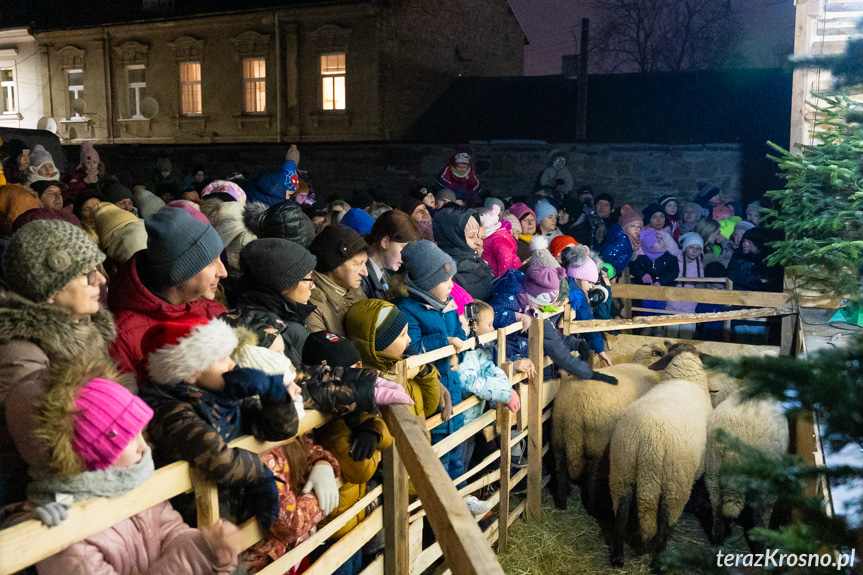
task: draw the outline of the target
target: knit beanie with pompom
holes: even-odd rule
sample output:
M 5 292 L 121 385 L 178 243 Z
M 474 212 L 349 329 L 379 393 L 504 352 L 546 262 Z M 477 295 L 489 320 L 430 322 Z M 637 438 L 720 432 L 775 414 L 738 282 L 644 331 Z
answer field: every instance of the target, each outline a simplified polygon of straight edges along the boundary
M 560 292 L 560 280 L 565 276 L 565 272 L 548 250 L 549 242 L 548 238 L 544 236 L 535 236 L 531 242 L 531 259 L 525 275 L 524 289 L 526 298 L 532 303 L 540 306 L 551 305 L 557 298 Z

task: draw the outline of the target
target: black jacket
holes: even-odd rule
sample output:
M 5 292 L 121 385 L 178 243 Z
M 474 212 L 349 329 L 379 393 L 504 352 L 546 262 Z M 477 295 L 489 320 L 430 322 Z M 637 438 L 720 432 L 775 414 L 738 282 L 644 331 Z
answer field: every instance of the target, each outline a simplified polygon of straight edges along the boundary
M 457 271 L 453 280 L 475 299 L 486 301 L 491 297 L 492 289 L 493 273 L 487 262 L 482 259 L 480 254 L 468 246 L 465 236 L 465 228 L 469 219 L 475 214 L 479 215 L 477 210 L 470 210 L 459 206 L 451 207 L 447 206 L 437 211 L 433 224 L 434 236 L 441 250 L 448 254 L 456 261 Z
M 387 300 L 386 293 L 388 289 L 389 273 L 387 270 L 383 270 L 383 275 L 381 280 L 377 280 L 375 268 L 369 258 L 366 263 L 366 267 L 368 275 L 362 278 L 361 288 L 367 298 L 374 299 Z

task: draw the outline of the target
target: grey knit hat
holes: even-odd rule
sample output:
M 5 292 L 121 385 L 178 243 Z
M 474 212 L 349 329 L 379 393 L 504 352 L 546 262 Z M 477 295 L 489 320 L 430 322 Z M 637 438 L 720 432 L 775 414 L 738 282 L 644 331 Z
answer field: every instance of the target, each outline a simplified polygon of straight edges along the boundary
M 145 219 L 145 226 L 147 233 L 147 247 L 144 270 L 148 280 L 154 287 L 161 288 L 179 286 L 193 277 L 219 257 L 224 247 L 218 234 L 212 226 L 198 221 L 183 209 L 167 207 Z
M 280 293 L 289 288 L 295 286 L 315 268 L 316 257 L 301 245 L 288 240 L 277 238 L 262 238 L 250 242 L 242 250 L 240 254 L 240 267 L 244 275 L 248 276 L 261 286 Z
M 43 303 L 66 286 L 72 280 L 81 276 L 105 260 L 105 256 L 81 228 L 62 220 L 35 220 L 21 227 L 12 237 L 6 247 L 3 257 L 4 278 L 12 291 L 37 303 Z
M 427 240 L 420 240 L 406 244 L 402 251 L 403 268 L 414 285 L 423 290 L 427 291 L 454 276 L 457 271 L 456 262 L 431 241 Z

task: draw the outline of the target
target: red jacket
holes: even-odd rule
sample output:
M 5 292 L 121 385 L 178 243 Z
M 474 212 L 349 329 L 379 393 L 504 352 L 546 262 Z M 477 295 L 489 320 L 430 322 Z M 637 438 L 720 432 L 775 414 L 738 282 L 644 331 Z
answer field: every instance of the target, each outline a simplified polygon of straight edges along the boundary
M 111 357 L 123 372 L 135 374 L 138 385 L 144 385 L 147 380 L 147 365 L 141 349 L 141 341 L 146 331 L 154 324 L 165 321 L 174 321 L 182 316 L 190 314 L 212 319 L 226 312 L 226 308 L 216 301 L 203 299 L 180 305 L 170 304 L 154 294 L 141 282 L 136 265 L 137 256 L 133 256 L 118 272 L 112 279 L 108 295 L 108 307 L 113 312 L 117 330 L 117 337 L 109 351 Z

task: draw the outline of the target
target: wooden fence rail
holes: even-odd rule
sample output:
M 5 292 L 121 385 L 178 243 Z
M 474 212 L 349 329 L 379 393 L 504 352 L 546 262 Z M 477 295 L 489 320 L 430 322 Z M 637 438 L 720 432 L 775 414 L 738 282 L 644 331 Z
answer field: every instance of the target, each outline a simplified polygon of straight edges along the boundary
M 426 432 L 443 422 L 439 414 L 423 421 L 401 406 L 384 407 L 381 411 L 396 444 L 383 455 L 384 482 L 340 516 L 321 526 L 311 537 L 260 572 L 264 575 L 283 573 L 322 544 L 381 495 L 384 503 L 320 556 L 307 573 L 330 574 L 383 529 L 386 543 L 384 554 L 365 569 L 364 575 L 420 573 L 443 555 L 449 571 L 458 575 L 472 573 L 502 573 L 489 544 L 497 540 L 499 551 L 506 551 L 509 526 L 523 513 L 534 519 L 541 516 L 542 455 L 549 448 L 541 426 L 550 417 L 560 380 L 544 381 L 542 368 L 551 363 L 542 350 L 544 321 L 533 321 L 528 332 L 530 358 L 538 368 L 536 377 L 526 380 L 523 374 L 515 373 L 505 357 L 506 336 L 524 329 L 520 322 L 479 338 L 480 343 L 498 342 L 498 362 L 522 396 L 522 411 L 515 417 L 503 406 L 486 411 L 471 423 L 433 446 L 428 444 Z M 32 520 L 0 531 L 0 575 L 12 574 L 153 505 L 188 491 L 195 491 L 200 525 L 210 524 L 219 518 L 216 486 L 197 477 L 183 461 L 158 469 L 152 478 L 141 487 L 116 499 L 99 499 L 73 504 L 67 521 L 52 529 Z M 569 305 L 543 316 L 548 319 L 562 313 L 561 326 L 565 333 L 595 332 L 792 314 L 789 294 L 760 294 L 718 291 L 619 284 L 613 288 L 615 297 L 676 300 L 686 294 L 687 300 L 728 305 L 759 305 L 755 308 L 712 314 L 691 314 L 577 322 Z M 476 433 L 499 438 L 499 449 L 454 481 L 450 480 L 438 458 Z M 463 495 L 495 482 L 499 489 L 492 499 L 498 505 L 498 517 L 482 532 L 462 501 Z M 449 346 L 402 360 L 388 377 L 403 384 L 408 370 L 454 354 L 454 348 Z M 249 436 L 237 439 L 230 444 L 259 454 L 294 441 L 260 442 Z M 511 451 L 525 437 L 528 444 L 528 467 L 511 476 Z M 328 422 L 330 418 L 310 410 L 300 422 L 299 436 Z M 264 536 L 254 519 L 241 526 L 244 549 L 252 545 Z M 421 546 L 422 517 L 426 517 L 438 541 L 424 550 Z M 527 477 L 527 498 L 511 508 L 510 491 Z M 461 413 L 480 403 L 475 397 L 454 404 L 454 413 Z M 408 485 L 413 485 L 418 498 L 411 503 Z M 460 491 L 455 485 L 471 479 L 471 483 Z M 462 350 L 472 349 L 476 343 L 471 339 Z M 497 460 L 500 469 L 488 472 Z

